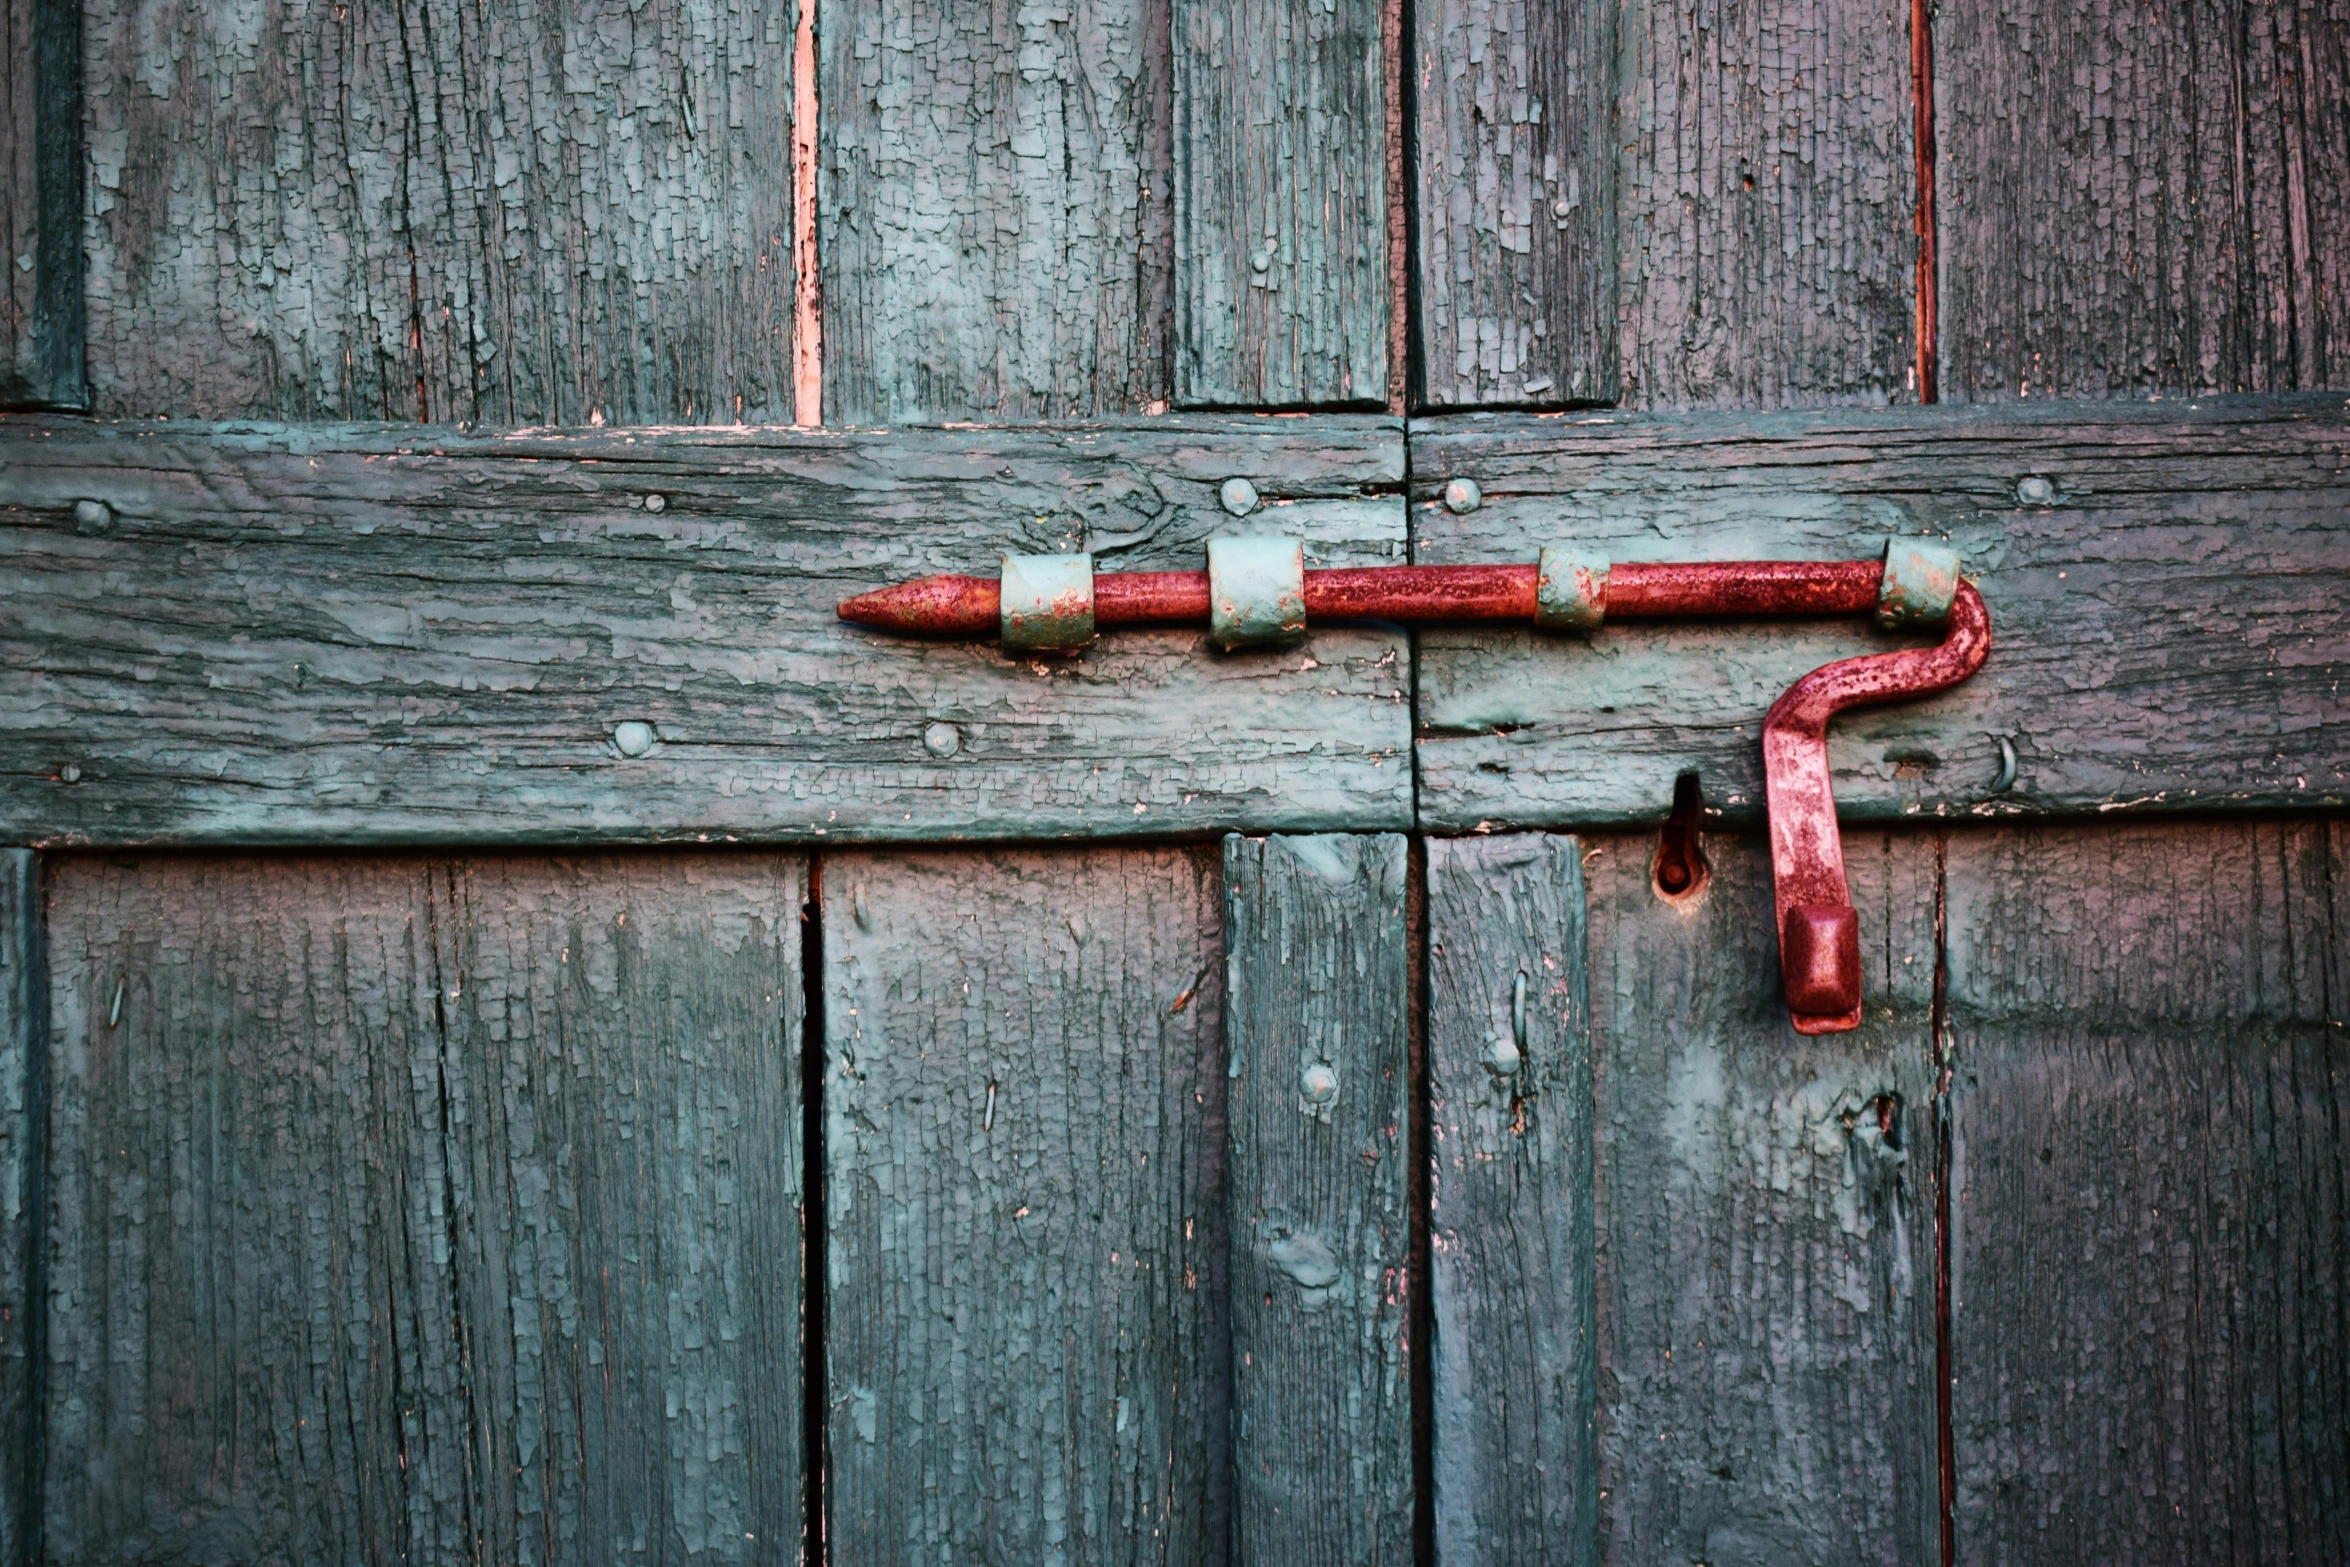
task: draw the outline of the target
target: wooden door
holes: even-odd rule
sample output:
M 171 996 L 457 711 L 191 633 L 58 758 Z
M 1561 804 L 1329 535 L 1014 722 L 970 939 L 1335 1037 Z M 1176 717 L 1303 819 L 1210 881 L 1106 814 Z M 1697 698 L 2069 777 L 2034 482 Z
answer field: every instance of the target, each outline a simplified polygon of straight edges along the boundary
M 2327 1560 L 2350 1555 L 2350 1092 L 2344 1050 L 2350 418 L 2350 24 L 2334 5 L 1729 0 L 747 5 L 0 0 L 0 400 L 0 1307 L 0 1561 L 1905 1562 Z M 846 594 L 1019 551 L 1087 550 L 1107 569 L 1193 569 L 1211 535 L 1286 532 L 1320 565 L 1517 560 L 1570 540 L 1624 560 L 1854 557 L 1920 534 L 1958 547 L 1995 617 L 1991 664 L 1951 694 L 1840 720 L 1830 745 L 1870 998 L 1858 1033 L 1798 1037 L 1780 1002 L 1757 727 L 1792 678 L 1884 639 L 1854 624 L 1630 625 L 1571 640 L 1489 626 L 1315 625 L 1297 646 L 1221 654 L 1195 629 L 1115 632 L 1072 660 L 876 636 L 832 616 Z

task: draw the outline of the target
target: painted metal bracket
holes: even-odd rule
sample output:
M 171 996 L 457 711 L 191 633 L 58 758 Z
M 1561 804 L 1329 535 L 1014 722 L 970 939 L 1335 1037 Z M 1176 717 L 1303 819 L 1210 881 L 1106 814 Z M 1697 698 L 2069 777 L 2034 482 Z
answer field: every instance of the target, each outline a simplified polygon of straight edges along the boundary
M 999 578 L 939 575 L 853 597 L 837 608 L 843 619 L 894 631 L 947 636 L 998 636 L 1008 651 L 1068 653 L 1083 649 L 1099 627 L 1208 623 L 1215 643 L 1226 650 L 1296 639 L 1311 619 L 1515 620 L 1555 631 L 1590 633 L 1613 619 L 1870 614 L 1882 629 L 1946 626 L 1940 645 L 1841 661 L 1804 676 L 1779 699 L 1764 722 L 1763 744 L 1783 986 L 1795 1029 L 1811 1035 L 1859 1027 L 1862 987 L 1858 917 L 1850 901 L 1827 763 L 1825 726 L 1839 711 L 1933 694 L 1967 679 L 1985 663 L 1991 640 L 1989 613 L 1950 549 L 1927 541 L 1893 539 L 1880 560 L 1797 562 L 1611 563 L 1604 555 L 1563 547 L 1545 548 L 1537 564 L 1306 570 L 1297 539 L 1254 537 L 1211 540 L 1208 571 L 1094 574 L 1090 556 L 1005 556 Z

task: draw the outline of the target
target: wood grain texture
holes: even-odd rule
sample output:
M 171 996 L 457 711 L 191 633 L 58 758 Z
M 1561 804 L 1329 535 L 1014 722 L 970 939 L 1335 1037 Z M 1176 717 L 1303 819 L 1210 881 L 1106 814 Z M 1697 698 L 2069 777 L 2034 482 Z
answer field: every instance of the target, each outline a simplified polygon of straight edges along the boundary
M 95 407 L 105 414 L 554 424 L 735 422 L 790 419 L 790 0 L 593 0 L 579 4 L 333 4 L 326 0 L 88 0 L 89 336 Z
M 1413 434 L 1414 551 L 1419 561 L 1532 560 L 1543 543 L 1571 541 L 1629 560 L 1877 557 L 1890 535 L 1946 537 L 1979 582 L 1995 626 L 1989 665 L 1967 684 L 1934 699 L 1839 718 L 1829 756 L 1840 810 L 1860 818 L 2335 804 L 2350 798 L 2350 729 L 2336 686 L 2350 670 L 2350 424 L 2336 399 L 2261 400 L 2177 406 L 2066 405 L 1845 415 L 1445 420 Z M 1700 772 L 1709 806 L 1740 822 L 1761 815 L 1760 720 L 1785 686 L 1824 661 L 1895 644 L 1858 621 L 1809 625 L 1624 623 L 1583 640 L 1480 628 L 1431 628 L 1417 639 L 1420 814 L 1434 828 L 1662 821 L 1679 773 Z M 1453 474 L 1477 478 L 1486 504 L 1457 517 L 1435 499 Z M 1993 796 L 2004 737 L 2019 758 L 2014 788 Z M 2022 505 L 2016 486 L 2028 475 L 2049 480 L 2053 504 Z
M 1385 403 L 1388 392 L 1389 281 L 1387 247 L 1385 71 L 1378 0 L 1321 0 L 1302 6 L 1278 0 L 1172 0 L 1175 310 L 1174 395 L 1180 406 L 1245 407 L 1365 406 Z
M 830 1560 L 847 1564 L 920 1561 L 1203 1563 L 1221 1561 L 1224 1441 L 1222 964 L 1216 857 L 1208 850 L 1085 851 L 833 856 L 824 865 Z
M 1166 400 L 1172 276 L 1166 0 L 1082 0 L 1067 6 L 971 7 L 934 0 L 859 0 L 827 9 L 820 32 L 823 66 L 821 227 L 827 419 L 846 424 L 973 419 L 1054 419 L 1137 413 Z
M 1404 827 L 1410 820 L 1407 639 L 1397 629 L 1331 626 L 1294 648 L 1220 656 L 1194 631 L 1119 633 L 1074 661 L 1011 663 L 990 643 L 920 643 L 841 624 L 833 606 L 848 594 L 934 571 L 991 571 L 1002 550 L 1090 548 L 1104 567 L 1198 567 L 1207 536 L 1234 524 L 1214 498 L 1226 476 L 1251 475 L 1269 502 L 1250 525 L 1296 530 L 1317 562 L 1373 564 L 1402 551 L 1401 441 L 1394 421 L 1226 419 L 888 436 L 775 431 L 471 438 L 343 428 L 208 432 L 15 422 L 0 427 L 0 533 L 15 585 L 1 623 L 0 816 L 22 842 L 542 842 L 1167 834 L 1236 825 Z M 660 741 L 645 757 L 623 757 L 612 733 L 629 720 L 654 724 Z M 97 496 L 113 509 L 95 532 L 76 532 L 75 500 Z M 943 756 L 925 738 L 952 725 Z
M 78 0 L 0 0 L 0 407 L 80 408 L 85 405 L 83 318 L 81 28 Z
M 1946 9 L 1936 27 L 1943 397 L 1986 401 L 2309 389 L 2350 386 L 2350 13 L 2336 0 L 2154 0 L 2000 0 Z
M 1409 1039 L 1406 933 L 1406 840 L 1396 835 L 1225 839 L 1230 1172 L 1233 1561 L 1242 1564 L 1400 1564 L 1413 1560 L 1413 1502 L 1407 1346 Z
M 800 861 L 765 855 L 504 860 L 62 859 L 51 869 L 53 1067 L 47 1548 L 55 1560 L 794 1561 L 802 1531 L 798 1043 Z
M 1913 401 L 1915 160 L 1908 34 L 1900 9 L 1872 0 L 1630 0 L 1623 13 L 1618 124 L 1621 165 L 1621 403 L 1642 407 L 1769 407 Z
M 1417 166 L 1414 200 L 1418 289 L 1418 404 L 1436 407 L 1612 402 L 1617 394 L 1616 72 L 1618 6 L 1593 0 L 1547 6 L 1534 0 L 1434 0 L 1413 9 Z
M 1434 1518 L 1437 1559 L 1449 1567 L 1551 1562 L 1586 1567 L 1599 1562 L 1599 1474 L 1592 1062 L 1582 845 L 1574 837 L 1504 836 L 1428 841 L 1428 1033 L 1433 1162 L 1431 1233 Z
M 1767 848 L 1759 837 L 1705 837 L 1710 883 L 1676 907 L 1653 890 L 1654 834 L 1586 840 L 1593 1031 L 1598 1112 L 1601 1519 L 1610 1560 L 1930 1562 L 1937 1556 L 1933 1211 L 1926 1177 L 1934 1167 L 1930 1020 L 1935 952 L 1933 843 L 1922 836 L 1848 832 L 1845 851 L 1862 929 L 1868 1019 L 1859 1033 L 1807 1038 L 1793 1034 L 1780 993 Z
M 34 1559 L 40 1462 L 42 1344 L 36 1315 L 39 1232 L 45 1165 L 45 985 L 37 858 L 27 850 L 0 848 L 0 1561 L 12 1567 Z
M 1966 1561 L 2302 1562 L 2350 1555 L 2350 1073 L 2344 1054 L 2350 848 L 2341 822 L 2296 818 L 2249 823 L 2037 827 L 1950 837 L 1948 865 L 1951 1039 L 1955 1055 L 1954 1425 L 1959 1555 Z

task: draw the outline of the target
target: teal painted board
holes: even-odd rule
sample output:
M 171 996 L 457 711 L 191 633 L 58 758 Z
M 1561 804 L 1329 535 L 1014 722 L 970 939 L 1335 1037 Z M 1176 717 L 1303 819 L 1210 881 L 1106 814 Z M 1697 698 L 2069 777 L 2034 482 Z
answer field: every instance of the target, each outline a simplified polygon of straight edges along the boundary
M 82 116 L 80 7 L 76 0 L 0 0 L 0 407 L 80 408 L 85 402 L 82 277 Z
M 916 0 L 856 0 L 826 7 L 817 33 L 822 53 L 820 219 L 826 422 L 847 425 L 977 419 L 1030 420 L 1141 413 L 1166 404 L 1172 279 L 1167 16 L 1163 0 L 1085 0 L 1075 5 L 1017 10 Z
M 1532 0 L 1436 0 L 1412 9 L 1417 164 L 1413 213 L 1416 236 L 1418 405 L 1436 408 L 1610 402 L 1618 395 L 1617 137 L 1618 6 L 1601 0 L 1548 5 Z
M 1223 1560 L 1222 969 L 1216 857 L 1206 849 L 840 854 L 823 860 L 829 1554 L 840 1566 L 919 1561 L 1209 1563 Z
M 803 866 L 795 857 L 677 855 L 554 859 L 67 858 L 48 862 L 53 949 L 45 1533 L 51 1560 L 796 1561 L 804 1543 L 798 1067 Z
M 1995 641 L 1985 670 L 1948 694 L 1838 718 L 1828 748 L 1839 808 L 1853 819 L 2321 805 L 2350 800 L 2350 725 L 2332 691 L 2350 667 L 2350 422 L 2337 399 L 2249 399 L 2180 405 L 2079 404 L 1831 415 L 1468 417 L 1414 426 L 1411 516 L 1417 561 L 1533 561 L 1544 543 L 1573 543 L 1628 560 L 1879 557 L 1889 536 L 1940 537 L 1958 550 L 1989 605 Z M 1904 645 L 1855 619 L 1841 623 L 1616 624 L 1586 639 L 1495 627 L 1437 627 L 1417 638 L 1420 819 L 1433 829 L 1662 821 L 1679 774 L 1699 772 L 1708 804 L 1736 823 L 1761 817 L 1760 724 L 1774 699 L 1801 674 L 1832 659 Z M 1484 504 L 1457 516 L 1438 499 L 1452 476 L 1477 479 Z M 2005 743 L 2017 760 L 2012 787 L 1998 792 Z
M 1795 1035 L 1780 994 L 1768 852 L 1760 837 L 1705 836 L 1710 871 L 1699 892 L 1673 901 L 1655 889 L 1655 834 L 1585 838 L 1597 1130 L 1601 1527 L 1609 1560 L 1933 1563 L 1939 1530 L 1935 1404 L 1934 1084 L 1930 1029 L 1936 951 L 1934 842 L 1924 834 L 1846 833 L 1847 864 L 1861 925 L 1868 1015 L 1858 1034 Z
M 1433 1513 L 1436 1559 L 1445 1566 L 1599 1562 L 1599 1448 L 1593 1077 L 1582 844 L 1572 836 L 1502 835 L 1427 841 L 1428 1058 L 1432 1161 L 1430 1240 Z
M 524 0 L 355 6 L 320 0 L 85 0 L 88 161 L 88 347 L 94 409 L 111 416 L 478 421 L 494 425 L 699 424 L 791 419 L 792 0 L 585 0 L 545 7 Z
M 0 849 L 0 1560 L 13 1566 L 32 1557 L 38 1528 L 34 1499 L 39 1469 L 41 1332 L 35 1309 L 39 1212 L 42 1206 L 45 985 L 41 951 L 39 861 L 28 850 Z
M 1935 37 L 1942 392 L 1945 399 L 2004 402 L 2053 397 L 2146 397 L 2342 388 L 2350 384 L 2350 18 L 2333 0 L 2273 0 L 2245 6 L 2202 0 L 2007 0 L 1944 10 Z
M 1173 0 L 1174 400 L 1182 407 L 1357 407 L 1387 404 L 1391 302 L 1388 245 L 1387 101 L 1381 5 L 1375 0 L 1326 0 L 1302 7 L 1277 0 Z
M 1640 408 L 1758 408 L 1915 402 L 1915 162 L 1908 6 L 1883 0 L 1627 0 L 1620 16 L 1616 145 L 1621 148 L 1619 236 L 1621 390 L 1611 401 Z
M 1411 1406 L 1406 1350 L 1410 1087 L 1406 839 L 1392 835 L 1226 838 L 1224 851 L 1230 1210 L 1233 1559 L 1237 1564 L 1405 1563 L 1414 1559 Z
M 1004 551 L 1089 549 L 1104 569 L 1200 568 L 1208 536 L 1235 525 L 1216 497 L 1227 477 L 1251 477 L 1265 500 L 1250 524 L 1295 531 L 1315 564 L 1377 564 L 1403 555 L 1402 440 L 1395 420 L 1231 418 L 898 434 L 782 431 L 467 435 L 342 427 L 182 430 L 14 420 L 0 426 L 0 537 L 15 587 L 0 626 L 0 819 L 20 842 L 519 843 L 1159 836 L 1240 825 L 1405 827 L 1410 822 L 1408 639 L 1396 627 L 1327 626 L 1295 648 L 1216 653 L 1204 627 L 1115 633 L 1075 660 L 1009 659 L 991 642 L 896 638 L 837 620 L 842 597 L 933 571 L 994 572 Z M 652 748 L 626 755 L 615 732 L 630 722 L 652 726 Z
M 1963 1561 L 2302 1562 L 2350 1558 L 2350 1060 L 2345 1059 L 2346 837 L 2341 820 L 2295 816 L 2251 822 L 2051 825 L 1951 834 L 1948 852 L 1949 1027 L 1955 1061 L 1951 1348 L 1957 1551 Z

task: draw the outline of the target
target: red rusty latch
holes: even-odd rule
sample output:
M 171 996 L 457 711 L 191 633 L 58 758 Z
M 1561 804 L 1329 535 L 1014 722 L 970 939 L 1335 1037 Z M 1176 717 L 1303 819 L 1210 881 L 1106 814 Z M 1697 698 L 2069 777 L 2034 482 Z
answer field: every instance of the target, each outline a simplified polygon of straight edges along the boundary
M 947 636 L 999 636 L 1012 650 L 1074 652 L 1104 626 L 1209 623 L 1215 640 L 1227 647 L 1294 637 L 1309 619 L 1529 620 L 1552 630 L 1591 630 L 1607 620 L 1736 616 L 1823 616 L 1872 613 L 1884 628 L 1946 622 L 1940 645 L 1839 661 L 1804 676 L 1775 703 L 1764 723 L 1763 745 L 1783 984 L 1795 1029 L 1811 1035 L 1859 1027 L 1862 991 L 1858 919 L 1849 897 L 1827 763 L 1825 732 L 1830 717 L 1849 708 L 1927 695 L 1964 681 L 1983 665 L 1992 641 L 1987 609 L 1947 548 L 1908 541 L 1891 542 L 1884 559 L 1828 562 L 1612 563 L 1596 555 L 1546 548 L 1539 565 L 1414 566 L 1305 570 L 1296 540 L 1215 540 L 1208 572 L 1094 573 L 1086 556 L 1006 556 L 1001 577 L 934 576 L 853 597 L 837 607 L 841 618 L 894 631 Z

